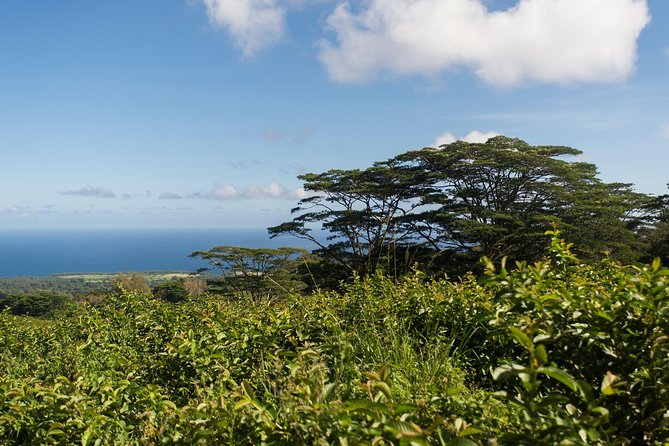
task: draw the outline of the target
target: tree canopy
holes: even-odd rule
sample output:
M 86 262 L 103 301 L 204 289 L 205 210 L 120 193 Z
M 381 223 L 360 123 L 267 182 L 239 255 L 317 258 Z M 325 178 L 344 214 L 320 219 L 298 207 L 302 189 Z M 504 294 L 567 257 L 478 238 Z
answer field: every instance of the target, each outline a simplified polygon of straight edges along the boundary
M 296 260 L 307 254 L 306 250 L 295 248 L 251 248 L 231 246 L 219 246 L 207 251 L 195 251 L 189 257 L 199 257 L 210 263 L 212 269 L 218 270 L 222 274 L 219 281 L 220 291 L 241 295 L 246 295 L 255 301 L 261 301 L 280 295 L 284 295 L 294 288 L 305 285 L 295 279 L 294 273 Z
M 416 262 L 422 263 L 423 268 L 433 265 L 470 269 L 483 254 L 494 261 L 503 258 L 534 260 L 545 254 L 547 242 L 545 232 L 556 226 L 569 241 L 578 241 L 584 258 L 596 258 L 606 254 L 627 261 L 637 260 L 643 248 L 634 230 L 639 226 L 639 214 L 649 197 L 634 192 L 629 184 L 607 184 L 598 179 L 596 166 L 577 160 L 582 151 L 567 146 L 531 145 L 519 139 L 497 136 L 484 143 L 456 142 L 438 147 L 409 151 L 363 170 L 331 170 L 318 174 L 311 173 L 299 176 L 304 182 L 304 189 L 314 195 L 300 201 L 292 211 L 295 216 L 291 221 L 269 228 L 272 237 L 286 234 L 313 241 L 324 260 L 341 265 L 361 275 L 367 274 L 387 264 L 405 269 Z M 313 233 L 318 229 L 328 234 L 325 241 Z

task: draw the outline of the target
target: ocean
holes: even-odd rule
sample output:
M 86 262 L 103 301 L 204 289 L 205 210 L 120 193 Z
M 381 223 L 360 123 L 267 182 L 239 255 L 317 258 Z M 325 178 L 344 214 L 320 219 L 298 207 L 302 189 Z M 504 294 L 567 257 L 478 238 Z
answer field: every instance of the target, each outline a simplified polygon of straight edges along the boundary
M 288 246 L 309 249 L 315 248 L 310 242 L 286 236 L 270 240 L 265 229 L 175 229 L 63 230 L 0 230 L 0 277 L 45 276 L 57 274 L 90 272 L 113 273 L 123 271 L 182 271 L 191 272 L 208 265 L 204 260 L 187 257 L 191 252 L 208 250 L 216 246 L 230 245 L 255 248 Z

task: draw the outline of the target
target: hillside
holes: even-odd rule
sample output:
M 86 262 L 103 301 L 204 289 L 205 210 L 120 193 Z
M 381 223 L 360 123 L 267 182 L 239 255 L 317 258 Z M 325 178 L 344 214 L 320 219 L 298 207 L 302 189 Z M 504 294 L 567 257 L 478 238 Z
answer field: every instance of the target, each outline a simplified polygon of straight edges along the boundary
M 71 316 L 47 320 L 0 314 L 0 437 L 4 444 L 336 444 L 662 444 L 668 440 L 669 341 L 668 270 L 659 265 L 626 267 L 608 261 L 592 266 L 581 264 L 561 241 L 554 238 L 550 258 L 532 265 L 521 264 L 506 268 L 487 263 L 487 273 L 479 278 L 470 275 L 459 281 L 425 279 L 418 271 L 396 283 L 381 276 L 355 281 L 340 293 L 318 293 L 270 302 L 237 301 L 209 295 L 174 304 L 132 293 L 113 298 L 99 309 L 81 304 Z

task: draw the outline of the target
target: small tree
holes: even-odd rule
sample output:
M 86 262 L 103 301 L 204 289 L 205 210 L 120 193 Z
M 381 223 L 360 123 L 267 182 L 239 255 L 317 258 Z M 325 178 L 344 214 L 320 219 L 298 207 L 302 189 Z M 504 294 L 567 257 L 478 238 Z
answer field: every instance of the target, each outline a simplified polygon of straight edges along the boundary
M 201 296 L 205 294 L 207 290 L 207 285 L 205 280 L 200 277 L 196 276 L 189 276 L 191 277 L 184 278 L 181 282 L 188 292 L 189 295 L 193 297 L 197 297 Z
M 306 250 L 295 248 L 249 248 L 230 246 L 220 246 L 207 251 L 201 251 L 193 252 L 189 257 L 199 257 L 209 262 L 212 268 L 219 270 L 222 274 L 219 281 L 223 292 L 231 292 L 237 296 L 247 296 L 257 302 L 275 297 L 280 297 L 285 295 L 293 289 L 304 287 L 304 283 L 295 279 L 297 260 L 307 254 Z

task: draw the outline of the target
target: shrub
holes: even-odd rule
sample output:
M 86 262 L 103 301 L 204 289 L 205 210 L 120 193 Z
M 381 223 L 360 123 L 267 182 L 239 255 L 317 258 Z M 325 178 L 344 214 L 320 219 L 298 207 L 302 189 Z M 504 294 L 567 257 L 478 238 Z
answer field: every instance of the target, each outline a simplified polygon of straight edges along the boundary
M 113 293 L 118 295 L 119 294 L 136 292 L 147 295 L 151 294 L 151 289 L 145 276 L 141 273 L 130 272 L 126 273 L 120 273 L 111 280 Z
M 166 282 L 158 285 L 153 288 L 153 295 L 157 298 L 169 302 L 178 302 L 186 300 L 189 296 L 188 290 L 182 282 L 176 281 L 172 281 L 170 282 Z

